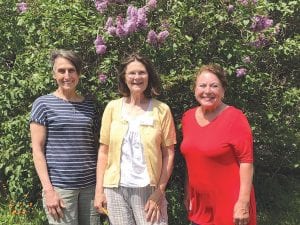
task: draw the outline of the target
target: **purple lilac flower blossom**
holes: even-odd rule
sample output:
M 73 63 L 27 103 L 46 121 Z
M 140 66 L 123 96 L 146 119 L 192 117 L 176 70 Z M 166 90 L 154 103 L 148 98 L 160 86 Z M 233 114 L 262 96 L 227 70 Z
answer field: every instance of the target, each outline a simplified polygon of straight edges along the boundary
M 169 31 L 165 30 L 160 32 L 160 33 L 157 34 L 154 30 L 150 30 L 148 33 L 147 38 L 147 42 L 150 44 L 154 46 L 158 46 L 164 43 L 166 39 L 169 35 Z
M 126 33 L 129 34 L 134 32 L 138 30 L 137 29 L 141 28 L 145 28 L 148 24 L 147 23 L 147 19 L 146 12 L 145 8 L 141 8 L 137 9 L 137 8 L 131 5 L 130 4 L 127 10 L 127 19 L 124 25 L 123 26 Z
M 157 1 L 155 0 L 148 0 L 146 4 L 147 9 L 150 9 L 151 10 L 156 8 L 157 6 Z
M 127 20 L 124 25 L 124 28 L 127 33 L 130 34 L 136 31 L 137 29 L 138 12 L 137 8 L 131 5 L 129 5 L 127 11 Z
M 107 29 L 112 26 L 113 26 L 113 18 L 112 17 L 108 17 L 107 21 L 105 25 L 105 29 Z
M 117 35 L 116 34 L 116 27 L 112 26 L 107 28 L 107 33 L 113 36 Z
M 122 17 L 121 16 L 117 16 L 116 22 L 117 24 L 116 31 L 116 35 L 119 37 L 123 37 L 127 36 L 128 33 L 126 31 L 124 27 L 124 21 Z
M 98 78 L 101 84 L 105 83 L 107 79 L 107 75 L 106 75 L 102 73 L 101 72 L 98 76 Z
M 101 36 L 97 36 L 97 37 L 94 42 L 96 50 L 96 53 L 101 55 L 105 54 L 107 48 L 103 39 Z
M 147 19 L 146 8 L 139 8 L 138 11 L 137 26 L 139 28 L 146 28 L 148 24 L 147 21 Z
M 106 49 L 107 49 L 106 45 L 96 45 L 96 53 L 100 55 L 102 55 L 106 53 Z
M 28 6 L 26 2 L 19 2 L 21 3 L 17 3 L 17 7 L 19 12 L 22 13 L 26 12 L 28 10 Z
M 136 22 L 133 20 L 128 20 L 124 25 L 124 29 L 126 33 L 130 34 L 135 32 L 137 29 Z
M 255 32 L 259 32 L 270 27 L 271 25 L 272 27 L 273 21 L 272 19 L 268 19 L 268 17 L 264 16 L 257 15 L 259 16 L 254 16 L 253 18 L 253 22 L 251 26 L 251 29 Z
M 157 36 L 158 43 L 161 44 L 162 44 L 169 35 L 169 33 L 166 29 L 165 31 L 160 32 Z
M 265 36 L 264 34 L 260 34 L 257 40 L 254 41 L 249 43 L 249 45 L 257 48 L 263 47 L 269 44 L 269 42 Z
M 113 36 L 116 35 L 116 27 L 113 26 L 113 18 L 111 17 L 110 16 L 107 20 L 107 21 L 104 28 L 106 29 L 107 33 Z
M 154 30 L 150 30 L 148 33 L 147 38 L 147 42 L 152 45 L 156 46 L 158 41 L 157 35 L 155 31 Z
M 236 69 L 236 76 L 238 77 L 242 77 L 246 75 L 247 73 L 247 69 L 245 68 L 238 68 L 240 69 Z
M 229 14 L 233 13 L 234 9 L 234 6 L 230 4 L 229 6 L 228 4 L 227 11 Z
M 95 45 L 104 45 L 105 43 L 102 37 L 103 36 L 97 36 L 94 42 Z
M 108 0 L 96 0 L 95 2 L 95 6 L 98 12 L 99 11 L 101 13 L 103 13 L 107 8 L 109 3 Z
M 244 5 L 248 5 L 248 0 L 239 0 L 237 1 L 241 3 L 240 4 Z
M 129 5 L 127 9 L 127 18 L 128 20 L 135 19 L 137 20 L 138 16 L 138 9 L 135 7 L 131 5 Z
M 242 61 L 245 63 L 251 63 L 251 58 L 248 56 L 244 56 L 246 57 L 243 57 Z

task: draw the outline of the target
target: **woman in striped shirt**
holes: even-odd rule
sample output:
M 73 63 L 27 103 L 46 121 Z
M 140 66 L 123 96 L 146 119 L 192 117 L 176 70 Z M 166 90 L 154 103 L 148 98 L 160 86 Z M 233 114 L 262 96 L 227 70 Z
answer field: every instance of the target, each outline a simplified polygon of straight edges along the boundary
M 71 225 L 96 225 L 100 224 L 99 214 L 95 210 L 93 206 L 93 202 L 96 179 L 97 139 L 95 134 L 97 129 L 97 115 L 93 101 L 78 94 L 76 90 L 80 78 L 81 64 L 81 60 L 73 51 L 63 50 L 59 50 L 52 53 L 51 60 L 53 68 L 53 77 L 56 81 L 58 87 L 54 92 L 40 97 L 34 101 L 30 118 L 30 127 L 32 143 L 33 161 L 43 189 L 43 203 L 48 220 L 50 224 Z

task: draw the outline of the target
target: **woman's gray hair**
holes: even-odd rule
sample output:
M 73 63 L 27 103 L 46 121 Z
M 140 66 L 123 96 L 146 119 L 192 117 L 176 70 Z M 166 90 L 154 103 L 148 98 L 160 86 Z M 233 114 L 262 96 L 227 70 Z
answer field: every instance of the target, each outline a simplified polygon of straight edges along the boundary
M 50 57 L 52 68 L 54 67 L 55 60 L 60 57 L 64 58 L 68 60 L 73 64 L 76 69 L 76 71 L 79 75 L 81 73 L 82 65 L 82 61 L 80 57 L 73 51 L 72 50 L 58 49 L 59 50 L 55 50 L 51 53 L 51 57 Z

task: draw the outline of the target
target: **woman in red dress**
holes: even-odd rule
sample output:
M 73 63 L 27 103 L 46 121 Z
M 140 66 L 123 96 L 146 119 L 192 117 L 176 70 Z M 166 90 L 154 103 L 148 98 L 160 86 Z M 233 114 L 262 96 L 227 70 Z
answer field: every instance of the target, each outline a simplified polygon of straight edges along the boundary
M 194 225 L 256 225 L 256 206 L 253 185 L 252 187 L 253 171 L 253 142 L 251 129 L 245 115 L 238 109 L 232 106 L 226 105 L 222 100 L 224 96 L 227 85 L 224 69 L 217 65 L 213 64 L 202 66 L 196 74 L 195 87 L 194 86 L 195 97 L 200 106 L 188 110 L 183 114 L 182 123 L 183 140 L 181 144 L 181 151 L 186 161 L 187 171 L 185 205 L 188 211 L 188 216 Z

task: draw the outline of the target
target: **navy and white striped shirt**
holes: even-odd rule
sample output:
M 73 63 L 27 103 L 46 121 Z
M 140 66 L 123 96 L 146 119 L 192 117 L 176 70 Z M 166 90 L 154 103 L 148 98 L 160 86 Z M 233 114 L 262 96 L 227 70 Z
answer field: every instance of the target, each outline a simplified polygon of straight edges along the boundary
M 34 101 L 31 113 L 30 122 L 35 122 L 44 125 L 47 131 L 45 146 L 45 153 L 49 175 L 53 186 L 68 189 L 75 189 L 87 187 L 95 184 L 96 176 L 97 146 L 96 135 L 98 126 L 98 119 L 94 104 L 91 99 L 86 99 L 82 102 L 74 102 L 66 101 L 57 97 L 52 94 L 48 94 L 40 97 Z

